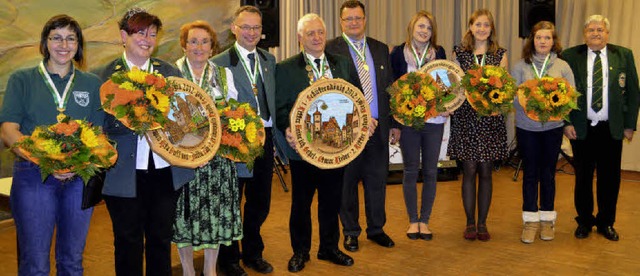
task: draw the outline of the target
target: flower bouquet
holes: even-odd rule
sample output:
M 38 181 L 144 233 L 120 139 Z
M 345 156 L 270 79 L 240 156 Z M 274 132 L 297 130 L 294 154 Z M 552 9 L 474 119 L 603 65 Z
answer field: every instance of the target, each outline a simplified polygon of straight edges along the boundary
M 526 114 L 530 119 L 544 123 L 550 121 L 569 120 L 568 115 L 570 111 L 577 108 L 577 98 L 580 94 L 564 78 L 542 77 L 542 78 L 529 80 L 521 84 L 518 89 L 518 102 L 523 108 Z
M 516 91 L 516 82 L 503 67 L 488 65 L 469 69 L 461 81 L 461 85 L 465 88 L 467 96 L 467 100 L 480 116 L 494 116 L 508 113 L 511 110 Z
M 108 168 L 116 162 L 117 156 L 116 150 L 103 133 L 99 127 L 95 127 L 83 120 L 72 120 L 66 116 L 62 121 L 50 126 L 37 126 L 30 136 L 22 136 L 13 146 L 24 156 L 40 166 L 43 182 L 51 173 L 74 173 L 81 177 L 85 183 L 102 168 Z
M 129 71 L 118 71 L 113 74 L 110 79 L 101 86 L 100 91 L 100 95 L 103 109 L 108 113 L 115 116 L 119 120 L 127 127 L 132 130 L 137 134 L 142 135 L 147 131 L 163 127 L 167 120 L 167 116 L 170 110 L 170 105 L 173 95 L 173 89 L 170 83 L 167 82 L 163 76 L 157 73 L 150 73 L 140 70 L 135 66 Z
M 387 90 L 391 97 L 390 102 L 391 112 L 394 118 L 403 125 L 412 127 L 416 129 L 422 129 L 427 119 L 434 117 L 438 114 L 446 111 L 445 104 L 456 98 L 454 94 L 448 94 L 436 84 L 435 80 L 428 73 L 418 72 L 411 72 L 404 75 L 394 82 Z
M 263 147 L 266 136 L 264 127 L 261 119 L 248 103 L 240 103 L 231 98 L 227 103 L 226 107 L 219 109 L 220 118 L 222 127 L 222 136 L 218 152 L 222 156 L 236 162 L 242 162 L 247 163 L 247 168 L 252 169 L 255 158 L 263 154 Z

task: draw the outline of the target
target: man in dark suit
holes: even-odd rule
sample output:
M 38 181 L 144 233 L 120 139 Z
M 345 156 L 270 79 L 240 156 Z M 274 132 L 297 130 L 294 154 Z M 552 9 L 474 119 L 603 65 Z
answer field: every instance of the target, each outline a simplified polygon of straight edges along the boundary
M 219 66 L 228 67 L 232 72 L 234 77 L 233 81 L 238 92 L 238 102 L 248 102 L 259 114 L 262 118 L 266 135 L 263 156 L 256 159 L 253 171 L 249 172 L 244 163 L 237 163 L 240 197 L 244 191 L 245 201 L 243 215 L 242 261 L 246 266 L 261 273 L 269 273 L 273 271 L 273 267 L 262 256 L 264 249 L 264 243 L 260 233 L 260 228 L 267 218 L 270 207 L 274 153 L 273 135 L 275 120 L 275 57 L 267 51 L 256 47 L 261 38 L 262 18 L 260 10 L 253 6 L 242 6 L 235 13 L 235 18 L 230 28 L 236 39 L 236 43 L 230 48 L 212 58 L 213 62 Z M 220 266 L 225 275 L 247 275 L 243 268 L 239 266 L 240 252 L 238 242 L 234 241 L 231 246 L 221 246 L 220 257 Z
M 285 149 L 290 161 L 292 188 L 292 199 L 290 219 L 289 223 L 291 242 L 294 254 L 288 264 L 288 271 L 295 272 L 302 270 L 309 259 L 309 253 L 311 245 L 312 224 L 311 219 L 311 205 L 316 189 L 318 192 L 318 212 L 320 243 L 317 257 L 321 260 L 327 260 L 339 265 L 350 266 L 354 263 L 353 259 L 338 249 L 339 235 L 339 224 L 338 220 L 342 187 L 343 169 L 321 169 L 302 160 L 295 150 L 296 146 L 291 133 L 289 115 L 298 95 L 313 82 L 321 78 L 342 78 L 353 84 L 356 76 L 349 66 L 349 61 L 343 57 L 325 53 L 326 37 L 326 28 L 322 19 L 316 14 L 308 14 L 299 19 L 297 29 L 298 39 L 304 51 L 277 64 L 276 69 L 276 82 L 278 83 L 276 91 L 277 128 L 284 131 L 288 144 Z
M 343 34 L 327 43 L 327 52 L 349 57 L 351 61 L 350 65 L 359 75 L 358 84 L 368 100 L 371 110 L 374 131 L 362 153 L 353 161 L 345 167 L 342 199 L 340 213 L 340 218 L 343 226 L 344 244 L 345 249 L 349 251 L 358 251 L 358 237 L 362 231 L 358 221 L 359 215 L 358 183 L 362 180 L 364 189 L 365 211 L 367 223 L 367 238 L 384 247 L 393 247 L 395 242 L 382 230 L 386 220 L 385 204 L 386 192 L 386 180 L 388 175 L 389 139 L 389 131 L 391 122 L 389 114 L 389 98 L 386 88 L 394 81 L 390 63 L 388 46 L 380 41 L 365 36 L 366 17 L 363 4 L 356 0 L 344 2 L 340 9 L 341 25 Z M 399 138 L 399 129 L 393 129 L 392 137 Z
M 620 182 L 622 139 L 631 140 L 636 128 L 640 98 L 638 79 L 632 51 L 626 48 L 608 43 L 609 33 L 609 20 L 601 15 L 592 15 L 586 20 L 583 33 L 586 44 L 573 47 L 562 52 L 562 58 L 566 60 L 574 72 L 577 90 L 584 95 L 578 99 L 578 109 L 571 112 L 570 117 L 571 122 L 565 126 L 564 133 L 570 139 L 573 151 L 576 177 L 574 200 L 578 215 L 576 219 L 578 226 L 574 233 L 576 238 L 585 238 L 589 236 L 593 226 L 597 226 L 597 231 L 609 240 L 616 241 L 620 238 L 613 226 L 615 219 Z M 597 197 L 598 213 L 594 218 L 593 185 L 593 171 L 597 169 Z

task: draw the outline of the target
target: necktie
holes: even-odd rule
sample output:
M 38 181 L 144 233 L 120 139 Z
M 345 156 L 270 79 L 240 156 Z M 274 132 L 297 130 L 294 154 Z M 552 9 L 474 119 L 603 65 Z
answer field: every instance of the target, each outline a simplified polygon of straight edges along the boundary
M 357 57 L 357 70 L 358 74 L 362 87 L 365 98 L 369 104 L 373 101 L 373 95 L 370 75 L 368 71 L 364 69 L 366 64 L 361 58 Z M 364 46 L 362 42 L 356 42 L 355 44 L 358 52 L 362 53 L 363 46 Z M 363 57 L 364 55 L 367 53 L 363 53 Z
M 600 51 L 593 51 L 596 55 L 592 71 L 592 101 L 591 108 L 596 112 L 600 111 L 602 107 L 603 79 L 602 64 L 601 62 Z
M 322 71 L 321 64 L 321 59 L 314 59 L 314 63 L 315 63 L 317 68 L 319 72 Z M 321 75 L 320 77 L 322 77 Z
M 266 95 L 263 82 L 260 73 L 258 72 L 256 81 L 256 85 L 258 90 L 258 106 L 260 111 L 260 115 L 263 120 L 269 121 L 270 115 L 268 108 Z M 255 54 L 251 52 L 248 56 L 252 73 L 254 73 L 255 63 Z

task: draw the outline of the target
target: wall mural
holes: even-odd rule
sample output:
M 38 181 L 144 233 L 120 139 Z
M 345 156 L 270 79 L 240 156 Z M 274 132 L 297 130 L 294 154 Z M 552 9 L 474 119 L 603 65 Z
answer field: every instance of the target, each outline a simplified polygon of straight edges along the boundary
M 16 70 L 37 65 L 42 59 L 39 50 L 40 33 L 47 20 L 52 16 L 63 13 L 74 17 L 81 25 L 85 39 L 85 69 L 90 71 L 107 63 L 122 54 L 123 49 L 117 24 L 127 10 L 133 7 L 141 7 L 162 19 L 163 29 L 158 39 L 154 56 L 172 63 L 183 55 L 179 40 L 179 30 L 181 25 L 199 19 L 209 22 L 217 32 L 220 49 L 225 49 L 233 43 L 229 28 L 234 11 L 239 7 L 240 1 L 234 0 L 152 0 L 142 1 L 120 0 L 69 0 L 61 1 L 39 0 L 26 0 L 20 1 L 0 0 L 0 103 L 4 96 L 9 76 Z M 0 177 L 10 176 L 14 155 L 4 148 L 0 153 Z

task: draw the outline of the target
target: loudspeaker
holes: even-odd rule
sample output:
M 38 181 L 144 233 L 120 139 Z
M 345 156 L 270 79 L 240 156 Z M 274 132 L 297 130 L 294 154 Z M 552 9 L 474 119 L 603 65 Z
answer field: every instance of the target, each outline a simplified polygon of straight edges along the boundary
M 524 38 L 528 37 L 531 29 L 537 22 L 542 21 L 549 21 L 555 24 L 555 0 L 519 0 L 519 13 L 520 17 L 519 24 L 519 37 Z
M 279 29 L 280 24 L 279 19 L 279 0 L 241 0 L 241 5 L 250 5 L 255 6 L 261 11 L 262 15 L 262 40 L 258 43 L 258 47 L 264 48 L 275 47 L 279 46 L 279 42 L 280 38 Z

